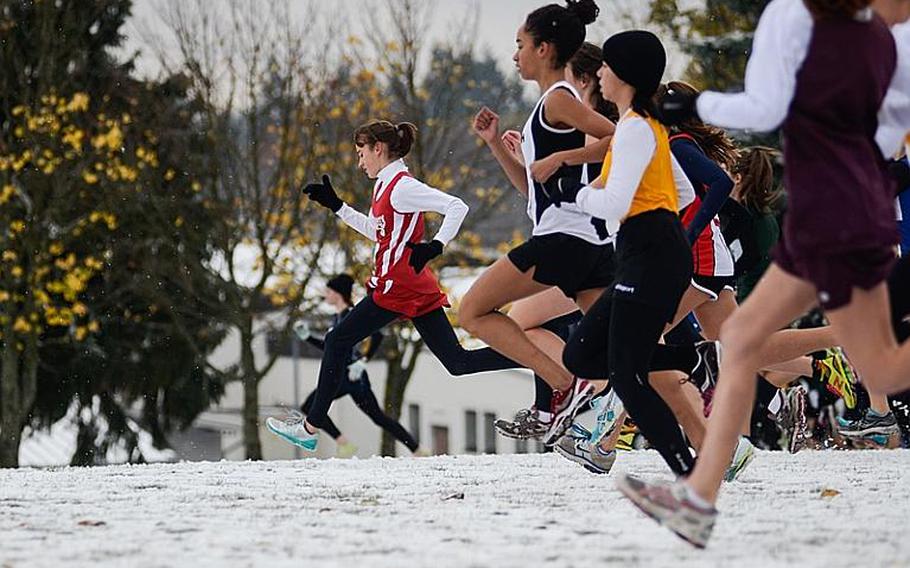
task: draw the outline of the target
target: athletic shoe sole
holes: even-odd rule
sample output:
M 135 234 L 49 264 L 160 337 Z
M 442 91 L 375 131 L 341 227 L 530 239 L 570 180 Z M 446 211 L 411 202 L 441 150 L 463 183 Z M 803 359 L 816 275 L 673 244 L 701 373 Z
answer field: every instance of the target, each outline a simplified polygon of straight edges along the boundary
M 566 408 L 555 415 L 552 423 L 543 438 L 543 443 L 548 446 L 553 446 L 558 440 L 570 427 L 576 415 L 590 402 L 594 395 L 594 386 L 587 382 L 583 391 L 574 396 Z
M 851 430 L 847 431 L 843 430 L 838 430 L 840 434 L 846 438 L 854 439 L 863 438 L 876 435 L 889 436 L 899 433 L 899 428 L 896 424 L 892 426 L 874 426 L 859 430 Z
M 289 443 L 310 452 L 315 452 L 316 450 L 318 441 L 316 439 L 308 440 L 301 440 L 281 432 L 273 428 L 269 422 L 267 421 L 266 425 L 268 430 L 275 435 Z
M 567 451 L 558 444 L 554 446 L 554 450 L 563 457 L 572 462 L 580 465 L 590 472 L 597 474 L 607 474 L 612 468 L 612 466 L 615 461 L 615 450 L 613 454 L 613 460 L 609 469 L 603 469 L 595 463 L 573 453 Z
M 498 424 L 494 423 L 494 427 L 498 433 L 502 436 L 510 439 L 521 440 L 527 440 L 538 439 L 542 437 L 545 433 L 529 434 L 516 434 L 509 431 L 502 427 Z

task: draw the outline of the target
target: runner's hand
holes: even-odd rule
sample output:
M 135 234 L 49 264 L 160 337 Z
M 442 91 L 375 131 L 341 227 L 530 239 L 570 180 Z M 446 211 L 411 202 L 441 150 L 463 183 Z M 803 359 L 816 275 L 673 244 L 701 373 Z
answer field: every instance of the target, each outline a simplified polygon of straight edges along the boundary
M 660 100 L 658 104 L 661 115 L 661 122 L 668 125 L 674 126 L 693 118 L 698 118 L 696 103 L 698 96 L 697 94 L 684 93 L 679 91 L 669 90 L 664 97 Z
M 489 144 L 499 137 L 499 116 L 487 107 L 483 107 L 476 115 L 473 122 L 473 129 L 478 136 L 488 144 Z
M 312 200 L 336 213 L 345 203 L 339 198 L 332 185 L 329 175 L 323 175 L 322 179 L 322 183 L 310 183 L 301 190 L 306 195 Z
M 361 380 L 363 375 L 367 369 L 365 361 L 362 359 L 357 359 L 348 366 L 348 376 L 349 380 L 353 381 L 357 381 Z
M 409 259 L 409 265 L 414 269 L 415 273 L 420 273 L 428 262 L 434 258 L 442 254 L 443 248 L 443 243 L 437 240 L 429 242 L 415 243 L 409 242 L 405 245 L 412 250 Z
M 556 207 L 560 207 L 562 203 L 574 203 L 578 193 L 581 188 L 586 187 L 580 181 L 570 178 L 552 178 L 543 185 L 544 192 L 550 200 Z

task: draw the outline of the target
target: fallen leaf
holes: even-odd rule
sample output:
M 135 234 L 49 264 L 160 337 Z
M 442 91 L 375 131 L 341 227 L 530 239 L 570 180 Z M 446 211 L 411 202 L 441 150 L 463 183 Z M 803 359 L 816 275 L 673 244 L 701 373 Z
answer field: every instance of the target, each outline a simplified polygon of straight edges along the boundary
M 88 526 L 93 527 L 102 526 L 106 525 L 106 522 L 97 520 L 91 520 L 85 519 L 87 520 L 82 520 L 77 523 L 78 526 Z
M 822 490 L 820 497 L 824 499 L 828 499 L 833 498 L 841 494 L 840 492 L 834 489 L 826 488 Z
M 465 494 L 462 492 L 458 492 L 447 496 L 442 499 L 443 501 L 452 500 L 462 500 L 465 498 Z

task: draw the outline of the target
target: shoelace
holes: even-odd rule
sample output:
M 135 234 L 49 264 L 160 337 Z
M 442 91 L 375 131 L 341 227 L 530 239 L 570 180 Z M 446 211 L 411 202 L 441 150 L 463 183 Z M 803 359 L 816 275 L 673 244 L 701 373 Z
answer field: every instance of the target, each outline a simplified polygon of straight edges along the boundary
M 288 425 L 296 425 L 302 423 L 305 419 L 304 414 L 298 410 L 285 407 L 286 417 L 282 420 Z

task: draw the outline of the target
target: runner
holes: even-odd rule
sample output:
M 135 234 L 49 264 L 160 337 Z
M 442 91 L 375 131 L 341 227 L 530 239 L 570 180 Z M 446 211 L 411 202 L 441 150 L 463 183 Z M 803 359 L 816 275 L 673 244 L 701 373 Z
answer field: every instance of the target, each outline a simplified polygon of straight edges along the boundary
M 679 120 L 696 113 L 705 121 L 722 127 L 770 130 L 783 123 L 787 189 L 790 197 L 783 240 L 776 250 L 775 261 L 740 310 L 725 323 L 722 336 L 725 354 L 705 446 L 697 466 L 688 478 L 672 484 L 643 482 L 628 475 L 618 480 L 619 489 L 639 507 L 695 546 L 706 546 L 718 514 L 714 504 L 744 415 L 752 408 L 757 348 L 775 331 L 818 303 L 824 308 L 833 330 L 870 387 L 886 393 L 903 389 L 910 374 L 910 345 L 898 346 L 890 322 L 886 282 L 895 260 L 894 188 L 875 137 L 878 114 L 896 69 L 896 49 L 888 26 L 910 17 L 910 1 L 871 2 L 867 0 L 772 0 L 759 21 L 747 70 L 744 94 L 704 93 L 696 98 L 684 95 L 670 96 L 663 103 L 664 116 Z M 837 231 L 832 232 L 826 220 L 839 218 Z
M 328 176 L 323 176 L 322 183 L 310 183 L 302 191 L 312 200 L 333 212 L 350 227 L 376 243 L 373 273 L 367 284 L 368 293 L 326 337 L 316 394 L 305 421 L 269 421 L 272 432 L 308 451 L 315 451 L 318 439 L 316 429 L 328 427 L 328 410 L 346 376 L 347 361 L 355 345 L 378 330 L 398 319 L 410 319 L 427 346 L 451 374 L 458 376 L 520 366 L 489 348 L 470 351 L 460 345 L 443 309 L 448 303 L 427 263 L 441 254 L 444 246 L 455 237 L 468 210 L 461 200 L 426 185 L 412 176 L 403 160 L 410 150 L 417 134 L 417 128 L 411 123 L 392 124 L 386 121 L 373 121 L 358 128 L 353 136 L 360 167 L 370 179 L 376 179 L 369 216 L 354 210 L 338 197 Z M 423 242 L 425 211 L 437 212 L 445 216 L 438 231 L 431 242 Z

